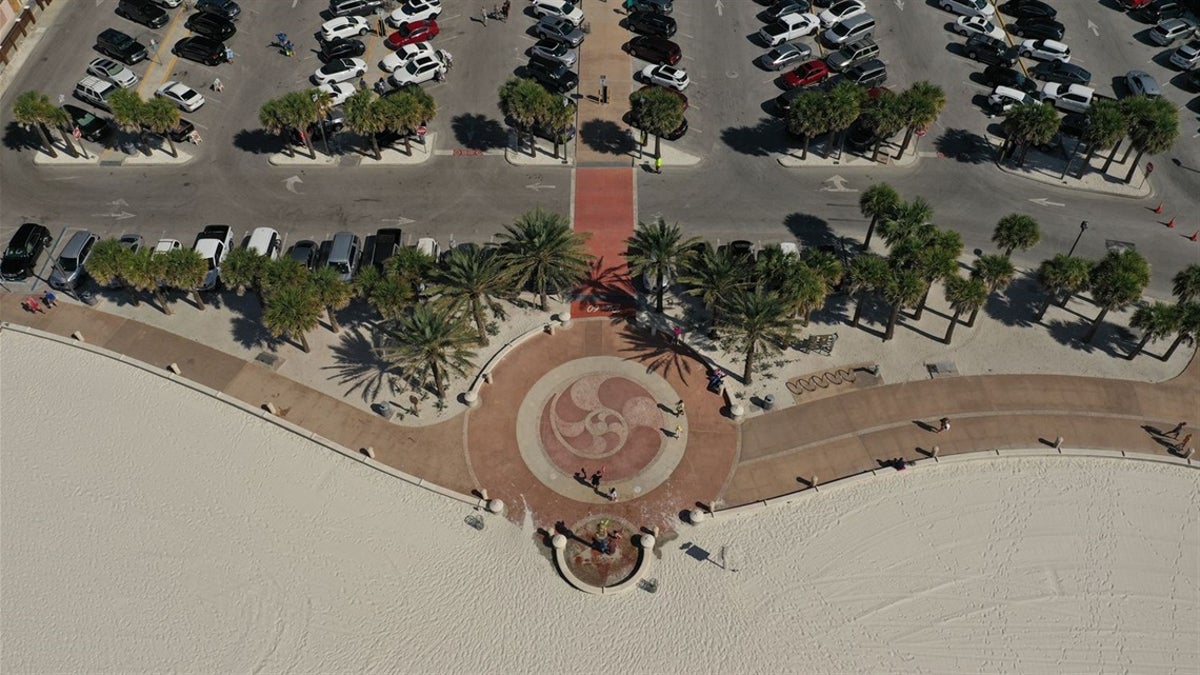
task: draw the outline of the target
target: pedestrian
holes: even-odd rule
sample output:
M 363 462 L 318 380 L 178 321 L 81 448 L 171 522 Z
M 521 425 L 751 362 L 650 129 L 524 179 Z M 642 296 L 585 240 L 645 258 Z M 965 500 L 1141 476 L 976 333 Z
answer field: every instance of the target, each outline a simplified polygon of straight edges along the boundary
M 587 484 L 588 475 L 585 467 L 580 467 L 582 468 L 578 472 L 574 474 L 574 478 L 578 481 L 584 484 Z
M 502 6 L 502 12 L 503 18 L 506 22 L 510 14 L 511 4 L 510 0 L 505 0 Z
M 482 6 L 481 9 L 482 23 L 485 27 L 487 24 L 488 15 L 487 13 L 486 6 Z
M 1177 444 L 1177 449 L 1180 453 L 1188 446 L 1192 439 L 1193 435 L 1189 433 Z
M 661 156 L 655 158 L 655 171 L 658 175 L 662 173 L 662 169 L 663 161 Z
M 685 404 L 682 399 L 677 402 L 675 409 L 675 415 L 678 417 L 683 415 L 685 411 Z
M 368 88 L 367 87 L 367 85 L 365 81 L 365 77 L 360 77 L 359 81 L 358 86 L 360 90 Z
M 51 308 L 55 307 L 57 303 L 57 299 L 55 294 L 52 291 L 48 290 L 43 293 L 41 300 L 47 307 Z
M 944 431 L 948 431 L 950 428 L 950 422 L 949 418 L 944 417 L 939 420 L 939 427 L 935 433 L 940 433 Z
M 602 478 L 602 474 L 599 469 L 592 474 L 590 479 L 593 489 L 598 490 Z
M 193 130 L 189 137 L 193 144 L 198 145 L 202 143 L 202 138 L 200 134 L 197 130 Z
M 222 91 L 223 85 L 219 78 L 214 78 L 211 87 L 213 91 L 218 92 Z
M 151 52 L 157 52 L 158 48 L 158 44 L 157 40 L 152 38 L 151 40 L 150 38 L 150 48 Z
M 682 433 L 683 429 L 683 426 L 677 424 L 674 430 L 674 438 L 681 438 Z
M 434 78 L 436 82 L 440 82 L 444 81 L 446 70 L 444 66 L 443 66 L 438 68 L 435 72 Z
M 234 51 L 230 48 L 226 48 L 225 53 L 225 57 L 227 62 L 232 63 L 236 55 Z
M 608 498 L 613 502 L 617 502 L 618 496 L 617 490 L 615 487 L 611 487 L 608 493 Z
M 635 0 L 624 0 L 623 4 L 623 8 L 625 9 L 626 14 L 631 14 L 633 10 Z
M 24 299 L 21 304 L 26 311 L 33 313 L 40 312 L 45 312 L 34 297 L 31 296 Z
M 679 325 L 675 325 L 672 330 L 673 336 L 673 342 L 677 345 L 680 341 L 682 333 L 682 329 Z
M 1177 439 L 1182 430 L 1189 424 L 1185 421 L 1180 421 L 1174 428 L 1166 432 L 1162 435 L 1171 437 Z

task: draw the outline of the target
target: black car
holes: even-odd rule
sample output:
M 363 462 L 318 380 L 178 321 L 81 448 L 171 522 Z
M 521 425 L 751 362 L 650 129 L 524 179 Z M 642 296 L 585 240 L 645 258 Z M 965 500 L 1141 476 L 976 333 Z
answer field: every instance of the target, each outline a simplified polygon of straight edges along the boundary
M 1017 62 L 1017 48 L 1002 40 L 985 35 L 976 34 L 969 37 L 964 46 L 964 51 L 969 58 L 985 63 L 1010 66 Z
M 1088 85 L 1093 77 L 1089 71 L 1077 65 L 1058 61 L 1046 61 L 1038 64 L 1033 68 L 1029 70 L 1030 75 L 1041 80 L 1059 83 Z
M 365 44 L 361 41 L 357 39 L 338 39 L 333 41 L 322 43 L 319 56 L 322 61 L 327 63 L 344 58 L 351 58 L 361 56 L 366 50 Z
M 1029 18 L 1036 17 L 1053 18 L 1057 16 L 1057 11 L 1050 5 L 1040 0 L 1011 0 L 1000 6 L 1002 12 L 1018 18 Z
M 1003 86 L 1008 87 L 1031 94 L 1038 92 L 1041 88 L 1038 83 L 1019 71 L 1002 65 L 989 65 L 983 72 L 983 80 L 989 87 Z
M 195 125 L 188 120 L 181 118 L 176 126 L 167 133 L 173 142 L 182 143 L 191 140 L 191 135 L 195 130 Z
M 172 53 L 180 57 L 210 66 L 214 66 L 227 61 L 227 53 L 226 46 L 222 43 L 203 36 L 191 36 L 177 42 L 172 49 Z
M 879 135 L 865 116 L 859 116 L 852 124 L 847 131 L 845 139 L 846 146 L 852 151 L 857 152 L 864 152 L 873 148 L 879 139 Z
M 1145 23 L 1152 24 L 1156 24 L 1166 19 L 1183 17 L 1184 9 L 1180 2 L 1173 0 L 1155 0 L 1139 10 L 1135 14 L 1136 18 Z
M 540 57 L 534 55 L 526 67 L 526 71 L 529 76 L 536 80 L 553 93 L 565 93 L 575 88 L 579 82 L 578 76 L 568 68 L 565 64 Z
M 1027 17 L 1008 24 L 1007 28 L 1010 33 L 1022 38 L 1061 40 L 1065 34 L 1065 25 L 1051 18 L 1041 17 Z
M 372 241 L 373 245 L 369 260 L 382 273 L 386 261 L 396 255 L 397 251 L 403 244 L 403 234 L 401 229 L 395 228 L 380 228 L 376 233 Z
M 1085 134 L 1088 127 L 1088 119 L 1086 114 L 1082 113 L 1069 113 L 1060 120 L 1059 131 L 1062 135 L 1078 138 Z
M 206 12 L 210 12 L 229 20 L 237 20 L 241 13 L 241 9 L 237 2 L 233 0 L 197 0 L 194 7 L 198 10 Z
M 189 17 L 185 24 L 185 28 L 199 35 L 222 43 L 234 35 L 237 31 L 236 27 L 233 22 L 214 13 L 208 12 L 197 12 Z
M 301 240 L 293 246 L 289 255 L 290 260 L 298 263 L 307 269 L 312 270 L 316 267 L 318 260 L 319 245 L 315 241 L 309 240 Z
M 657 13 L 642 11 L 636 11 L 626 18 L 626 27 L 633 32 L 643 35 L 657 36 L 667 38 L 671 37 L 677 32 L 677 24 L 673 18 Z
M 52 240 L 49 230 L 43 226 L 33 223 L 24 223 L 11 238 L 0 262 L 0 275 L 6 280 L 23 280 L 32 274 L 38 259 L 45 248 Z
M 130 36 L 118 30 L 109 28 L 103 31 L 98 35 L 95 49 L 99 52 L 118 60 L 127 65 L 133 65 L 149 57 L 146 47 Z
M 164 26 L 169 20 L 167 13 L 160 7 L 146 0 L 120 0 L 115 12 L 119 16 L 151 28 L 158 28 Z
M 652 36 L 638 36 L 631 39 L 626 46 L 626 51 L 631 55 L 651 63 L 673 65 L 679 62 L 681 58 L 681 50 L 678 44 L 662 37 Z
M 865 88 L 875 87 L 887 81 L 887 73 L 885 64 L 880 59 L 871 59 L 846 71 L 842 75 L 844 79 Z
M 91 112 L 70 104 L 66 104 L 61 107 L 70 117 L 69 127 L 65 130 L 71 134 L 75 128 L 79 128 L 81 137 L 91 142 L 102 142 L 111 133 L 112 129 L 110 122 L 107 118 L 100 117 Z

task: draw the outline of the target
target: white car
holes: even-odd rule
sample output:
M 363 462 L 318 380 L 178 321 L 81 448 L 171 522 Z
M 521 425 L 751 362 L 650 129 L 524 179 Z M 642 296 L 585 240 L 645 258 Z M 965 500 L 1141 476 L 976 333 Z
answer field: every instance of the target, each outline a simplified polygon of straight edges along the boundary
M 583 23 L 584 15 L 583 11 L 569 0 L 533 0 L 531 6 L 534 13 L 538 18 L 547 16 L 564 18 L 576 27 Z
M 411 60 L 402 68 L 393 72 L 389 79 L 392 86 L 396 88 L 427 82 L 436 78 L 439 72 L 445 73 L 446 67 L 439 54 L 434 53 L 420 55 Z
M 987 100 L 990 115 L 1002 114 L 1006 113 L 1015 106 L 1036 103 L 1037 99 L 1023 91 L 1008 86 L 997 86 L 989 96 Z
M 322 42 L 330 42 L 338 39 L 362 36 L 369 32 L 370 28 L 366 19 L 358 16 L 345 16 L 332 19 L 326 22 L 321 27 L 320 33 Z
M 995 10 L 987 0 L 938 0 L 938 4 L 944 11 L 966 16 L 977 16 L 990 17 L 994 15 Z
M 1002 28 L 991 20 L 985 17 L 979 16 L 961 16 L 956 21 L 954 25 L 954 31 L 959 34 L 968 37 L 975 34 L 979 34 L 998 39 L 1004 39 L 1004 32 Z
M 208 270 L 203 281 L 197 290 L 205 291 L 215 289 L 220 277 L 220 267 L 225 255 L 233 248 L 234 236 L 231 227 L 224 225 L 209 225 L 198 235 L 193 248 L 207 262 Z
M 1056 108 L 1068 112 L 1085 113 L 1090 107 L 1095 92 L 1093 88 L 1078 84 L 1048 83 L 1042 88 L 1042 96 L 1044 101 L 1052 103 Z
M 1070 48 L 1062 42 L 1046 39 L 1026 39 L 1019 47 L 1019 53 L 1025 57 L 1043 61 L 1060 61 L 1064 63 L 1069 63 L 1071 59 Z
M 767 46 L 774 47 L 797 38 L 810 36 L 816 33 L 820 27 L 820 21 L 817 16 L 811 13 L 796 13 L 783 16 L 779 20 L 766 25 L 758 33 L 759 37 Z
M 341 82 L 339 83 L 329 83 L 318 86 L 318 90 L 331 95 L 331 105 L 336 106 L 343 104 L 356 90 L 355 84 L 347 82 Z
M 282 247 L 282 241 L 277 230 L 269 227 L 256 227 L 251 234 L 247 246 L 248 249 L 268 259 L 273 260 L 278 259 L 280 251 Z
M 431 42 L 423 42 L 405 45 L 385 57 L 380 63 L 380 67 L 385 71 L 391 73 L 395 72 L 406 66 L 412 60 L 419 56 L 429 54 L 433 54 L 435 50 Z
M 861 0 L 840 0 L 832 5 L 818 16 L 821 26 L 825 28 L 829 28 L 834 24 L 852 16 L 863 13 L 867 10 L 864 4 Z
M 1193 40 L 1175 50 L 1170 57 L 1170 63 L 1174 66 L 1182 70 L 1190 70 L 1196 67 L 1200 60 L 1200 40 Z
M 392 27 L 397 28 L 402 24 L 420 20 L 435 19 L 439 17 L 442 11 L 441 0 L 408 0 L 404 5 L 394 11 L 389 15 L 388 22 Z
M 363 76 L 368 68 L 364 60 L 357 58 L 342 58 L 330 62 L 315 71 L 311 80 L 318 85 L 342 82 Z
M 155 91 L 155 95 L 169 100 L 182 110 L 186 112 L 193 112 L 203 106 L 206 101 L 204 97 L 193 89 L 181 83 L 173 81 L 167 81 Z
M 642 81 L 646 83 L 666 87 L 681 92 L 689 86 L 690 80 L 685 70 L 668 65 L 651 65 L 644 67 L 640 73 Z
M 87 69 L 87 73 L 113 83 L 123 88 L 131 88 L 137 85 L 139 81 L 138 76 L 130 70 L 112 59 L 104 58 L 96 58 L 91 61 Z

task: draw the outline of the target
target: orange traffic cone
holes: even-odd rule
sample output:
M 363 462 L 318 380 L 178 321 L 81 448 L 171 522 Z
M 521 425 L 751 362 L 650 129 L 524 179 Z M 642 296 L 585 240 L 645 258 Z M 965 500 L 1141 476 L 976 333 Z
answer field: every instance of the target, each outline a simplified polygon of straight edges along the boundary
M 1153 209 L 1154 214 L 1161 214 L 1163 209 L 1163 205 L 1161 202 L 1158 206 Z
M 1200 229 L 1187 238 L 1189 239 L 1189 240 L 1194 242 L 1199 241 L 1200 241 Z
M 1174 228 L 1175 226 L 1175 219 L 1174 217 L 1165 225 L 1169 228 Z

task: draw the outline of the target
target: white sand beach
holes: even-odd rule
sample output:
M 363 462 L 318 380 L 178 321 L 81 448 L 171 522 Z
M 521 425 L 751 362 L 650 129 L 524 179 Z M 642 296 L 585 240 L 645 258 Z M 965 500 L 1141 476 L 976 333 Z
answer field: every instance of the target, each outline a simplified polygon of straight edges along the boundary
M 681 528 L 679 538 L 662 542 L 662 558 L 651 573 L 659 589 L 609 597 L 585 596 L 559 579 L 532 530 L 490 516 L 483 531 L 465 525 L 471 509 L 315 445 L 268 421 L 126 363 L 58 342 L 4 330 L 0 337 L 0 671 L 7 673 L 227 672 L 588 673 L 1104 672 L 1195 673 L 1200 650 L 1200 470 L 1153 462 L 1059 457 L 990 459 L 920 466 L 809 494 L 787 505 Z

